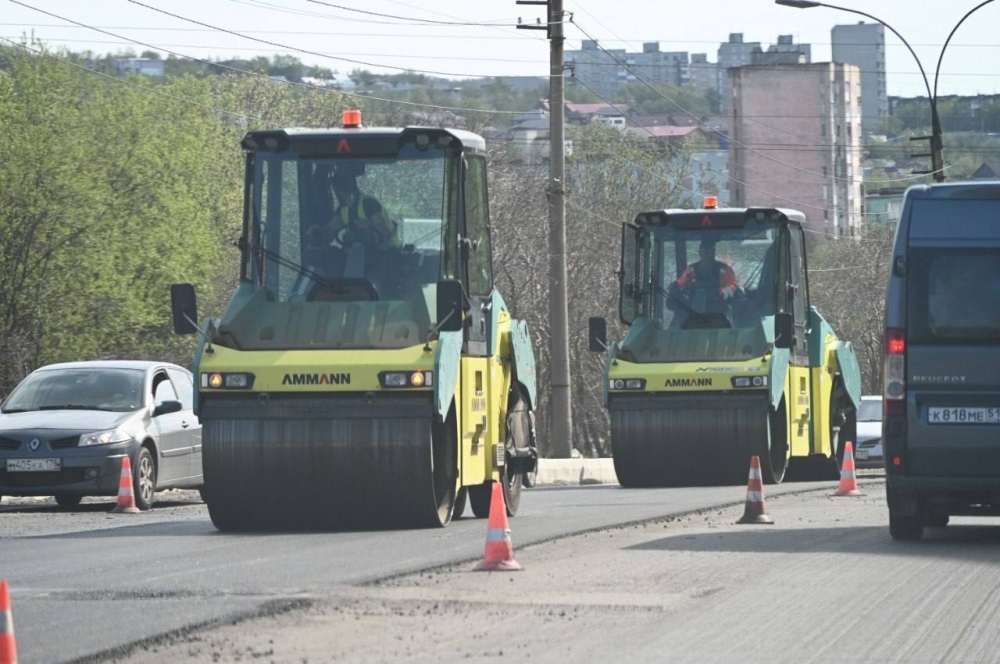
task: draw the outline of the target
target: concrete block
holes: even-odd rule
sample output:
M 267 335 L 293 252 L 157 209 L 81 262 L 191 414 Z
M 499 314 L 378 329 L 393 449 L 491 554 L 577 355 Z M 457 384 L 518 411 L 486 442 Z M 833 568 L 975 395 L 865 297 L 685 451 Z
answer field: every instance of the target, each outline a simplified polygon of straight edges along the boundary
M 578 458 L 570 459 L 552 459 L 544 458 L 538 460 L 537 486 L 560 486 L 596 484 L 617 484 L 617 478 L 614 469 L 613 460 L 609 458 L 593 459 Z

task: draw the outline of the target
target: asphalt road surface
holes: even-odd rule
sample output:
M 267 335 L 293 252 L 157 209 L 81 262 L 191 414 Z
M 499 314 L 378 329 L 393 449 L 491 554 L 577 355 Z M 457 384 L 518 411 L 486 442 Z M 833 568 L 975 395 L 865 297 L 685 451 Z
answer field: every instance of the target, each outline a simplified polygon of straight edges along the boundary
M 628 661 L 756 662 L 927 661 L 1000 661 L 998 531 L 993 522 L 962 519 L 916 543 L 895 543 L 888 536 L 882 484 L 863 481 L 864 497 L 831 498 L 832 484 L 768 486 L 767 504 L 774 526 L 733 525 L 743 511 L 744 488 L 626 490 L 610 486 L 533 489 L 525 494 L 520 515 L 510 521 L 516 558 L 526 569 L 515 573 L 472 573 L 484 547 L 486 522 L 468 517 L 440 530 L 228 536 L 214 531 L 201 504 L 178 493 L 176 500 L 143 515 L 109 515 L 107 502 L 74 513 L 47 506 L 0 506 L 0 576 L 11 584 L 14 621 L 21 662 L 113 661 L 130 662 L 440 662 L 506 659 L 551 662 L 613 658 Z

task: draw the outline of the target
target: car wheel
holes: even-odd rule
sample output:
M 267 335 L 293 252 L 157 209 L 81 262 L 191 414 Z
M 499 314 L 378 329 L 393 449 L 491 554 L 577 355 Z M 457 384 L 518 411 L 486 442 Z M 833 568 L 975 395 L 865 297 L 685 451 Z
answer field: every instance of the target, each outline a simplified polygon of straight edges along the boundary
M 74 507 L 79 505 L 83 496 L 79 494 L 56 494 L 54 497 L 55 501 L 59 506 L 66 507 Z
M 156 467 L 150 450 L 146 447 L 141 447 L 138 452 L 133 473 L 133 490 L 136 506 L 141 510 L 148 510 L 152 507 L 156 488 Z
M 920 515 L 910 516 L 898 516 L 890 513 L 889 518 L 890 535 L 894 540 L 909 541 L 915 541 L 920 539 L 923 535 L 924 526 Z

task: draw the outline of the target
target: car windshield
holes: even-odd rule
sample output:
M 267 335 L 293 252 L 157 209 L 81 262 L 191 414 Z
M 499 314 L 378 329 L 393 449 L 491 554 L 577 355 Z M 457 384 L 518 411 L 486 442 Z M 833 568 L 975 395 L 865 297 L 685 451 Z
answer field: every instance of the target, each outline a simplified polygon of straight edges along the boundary
M 868 422 L 881 421 L 882 417 L 882 405 L 881 400 L 863 400 L 857 412 L 857 421 L 862 422 Z
M 142 407 L 144 372 L 140 370 L 101 368 L 67 368 L 36 371 L 27 377 L 8 397 L 0 411 L 10 413 L 43 410 L 99 410 L 119 412 L 130 412 Z

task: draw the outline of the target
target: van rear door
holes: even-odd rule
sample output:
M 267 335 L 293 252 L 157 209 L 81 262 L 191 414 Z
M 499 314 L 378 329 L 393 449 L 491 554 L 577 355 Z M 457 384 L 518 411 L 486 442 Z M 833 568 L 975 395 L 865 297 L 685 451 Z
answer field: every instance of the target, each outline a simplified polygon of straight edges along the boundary
M 931 197 L 912 200 L 906 263 L 907 285 L 906 353 L 908 402 L 907 415 L 908 474 L 915 476 L 972 477 L 1000 477 L 1000 199 L 938 199 Z

